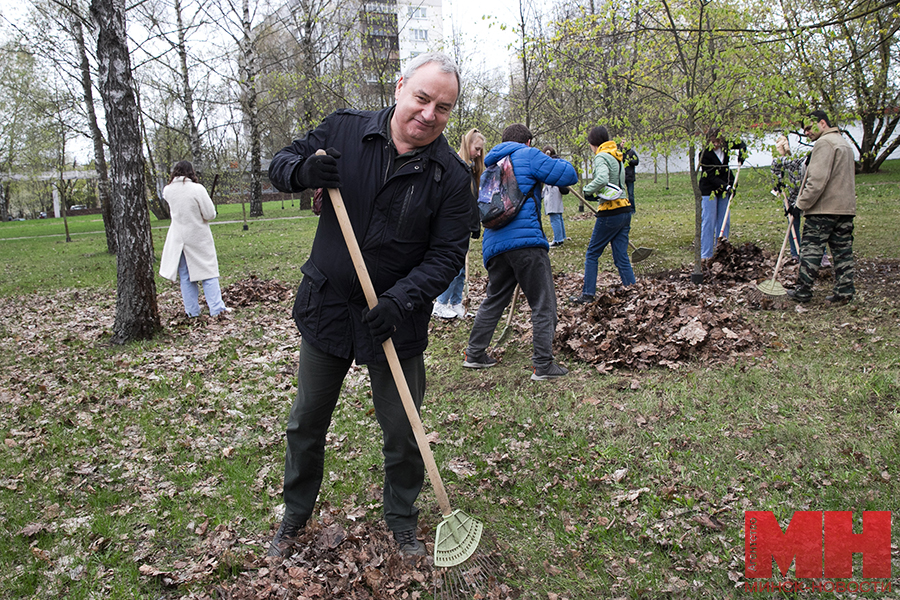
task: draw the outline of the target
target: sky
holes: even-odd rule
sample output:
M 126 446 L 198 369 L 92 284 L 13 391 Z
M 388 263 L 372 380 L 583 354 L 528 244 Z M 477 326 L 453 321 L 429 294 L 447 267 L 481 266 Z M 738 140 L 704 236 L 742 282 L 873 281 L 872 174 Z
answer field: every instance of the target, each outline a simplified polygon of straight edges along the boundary
M 443 0 L 444 22 L 444 37 L 449 40 L 454 24 L 462 32 L 464 40 L 478 40 L 471 47 L 472 52 L 483 57 L 488 66 L 505 66 L 508 62 L 506 46 L 515 41 L 515 35 L 510 27 L 504 31 L 498 26 L 502 23 L 510 25 L 516 22 L 516 16 L 518 9 L 518 0 Z

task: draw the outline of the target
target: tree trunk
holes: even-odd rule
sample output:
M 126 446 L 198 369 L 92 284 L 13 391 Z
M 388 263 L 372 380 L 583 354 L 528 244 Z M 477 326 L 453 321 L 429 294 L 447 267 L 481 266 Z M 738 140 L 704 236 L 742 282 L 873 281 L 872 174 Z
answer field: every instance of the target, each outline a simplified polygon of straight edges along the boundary
M 699 187 L 698 169 L 698 165 L 696 161 L 697 151 L 696 146 L 692 143 L 688 147 L 689 157 L 689 170 L 693 194 L 695 201 L 695 225 L 694 248 L 694 257 L 695 261 L 691 279 L 693 283 L 703 283 L 703 275 L 701 267 L 702 201 L 702 194 Z
M 245 75 L 243 84 L 245 100 L 243 104 L 250 136 L 250 217 L 263 217 L 263 209 L 261 189 L 261 160 L 258 100 L 257 96 L 256 77 L 258 73 L 256 53 L 252 31 L 248 0 L 244 0 L 242 24 L 244 37 L 242 47 L 245 69 Z
M 71 20 L 71 32 L 75 42 L 80 62 L 81 80 L 84 98 L 85 108 L 88 119 L 94 149 L 95 165 L 98 176 L 98 193 L 106 237 L 108 253 L 113 254 L 117 253 L 116 236 L 112 216 L 110 196 L 110 184 L 105 155 L 103 135 L 99 127 L 95 111 L 91 73 L 82 30 L 81 20 L 74 16 Z
M 174 0 L 177 26 L 177 50 L 181 72 L 181 77 L 183 89 L 183 98 L 185 111 L 190 133 L 190 144 L 194 169 L 198 176 L 202 176 L 205 166 L 201 139 L 193 107 L 193 91 L 190 79 L 187 61 L 187 51 L 185 37 L 185 29 L 182 17 L 182 9 L 180 0 Z
M 148 206 L 146 202 L 141 141 L 129 54 L 127 46 L 124 0 L 92 0 L 90 12 L 98 30 L 97 54 L 99 66 L 99 86 L 105 110 L 111 154 L 113 220 L 117 237 L 117 292 L 116 311 L 112 340 L 113 344 L 122 344 L 141 339 L 150 339 L 160 327 L 160 322 L 154 277 L 154 264 Z

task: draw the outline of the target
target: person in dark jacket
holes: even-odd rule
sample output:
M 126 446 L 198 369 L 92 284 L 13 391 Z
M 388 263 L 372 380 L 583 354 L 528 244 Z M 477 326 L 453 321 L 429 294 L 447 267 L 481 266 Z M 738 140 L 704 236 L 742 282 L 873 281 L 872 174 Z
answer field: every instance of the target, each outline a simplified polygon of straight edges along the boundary
M 485 299 L 477 312 L 466 350 L 463 366 L 469 368 L 488 368 L 497 365 L 497 360 L 487 354 L 486 350 L 504 310 L 511 300 L 516 286 L 520 286 L 532 310 L 533 366 L 532 380 L 547 380 L 567 375 L 567 370 L 553 361 L 552 344 L 557 322 L 557 304 L 549 256 L 549 245 L 541 226 L 541 184 L 556 186 L 570 186 L 577 182 L 577 172 L 567 160 L 548 156 L 536 148 L 531 147 L 532 134 L 524 124 L 513 124 L 504 130 L 501 143 L 490 150 L 484 162 L 490 166 L 509 156 L 518 186 L 523 194 L 533 193 L 533 198 L 527 198 L 516 216 L 500 229 L 484 229 L 482 245 L 483 259 L 489 278 Z
M 705 260 L 712 257 L 717 239 L 725 226 L 722 237 L 728 238 L 730 231 L 730 217 L 726 220 L 729 198 L 734 192 L 735 175 L 730 168 L 729 149 L 738 151 L 738 163 L 743 163 L 746 146 L 743 142 L 728 144 L 717 128 L 711 130 L 707 135 L 707 148 L 700 153 L 699 164 L 701 171 L 699 183 L 702 198 L 701 229 L 701 259 Z
M 378 298 L 377 305 L 369 311 L 331 202 L 324 201 L 309 260 L 300 268 L 303 275 L 292 312 L 301 336 L 297 394 L 289 415 L 283 495 L 286 513 L 269 549 L 269 556 L 284 556 L 312 514 L 322 480 L 326 434 L 345 376 L 354 361 L 368 367 L 375 413 L 383 432 L 384 480 L 383 493 L 385 521 L 405 555 L 425 555 L 424 545 L 417 538 L 418 510 L 414 504 L 424 482 L 424 464 L 382 348 L 383 341 L 392 338 L 416 406 L 421 407 L 425 389 L 424 353 L 433 299 L 445 289 L 462 267 L 469 234 L 472 198 L 470 172 L 442 135 L 461 88 L 457 65 L 444 54 L 428 52 L 411 60 L 395 87 L 395 105 L 378 112 L 340 110 L 325 118 L 317 128 L 274 155 L 268 171 L 273 185 L 284 193 L 317 188 L 339 188 Z M 315 155 L 318 149 L 327 149 L 327 155 Z
M 634 192 L 634 188 L 636 177 L 636 167 L 639 163 L 639 158 L 633 147 L 629 146 L 628 141 L 623 139 L 619 143 L 619 150 L 623 153 L 624 181 L 626 186 L 628 199 L 631 205 L 631 213 L 636 212 Z

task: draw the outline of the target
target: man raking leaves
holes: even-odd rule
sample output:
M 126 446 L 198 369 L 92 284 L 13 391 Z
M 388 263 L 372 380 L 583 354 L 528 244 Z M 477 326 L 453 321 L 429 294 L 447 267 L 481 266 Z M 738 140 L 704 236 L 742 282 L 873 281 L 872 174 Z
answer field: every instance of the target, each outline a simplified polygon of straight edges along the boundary
M 418 509 L 414 506 L 425 479 L 424 461 L 392 367 L 394 361 L 416 411 L 422 405 L 425 389 L 424 353 L 433 299 L 445 289 L 463 265 L 468 238 L 471 197 L 469 172 L 442 135 L 461 88 L 457 67 L 445 54 L 423 54 L 410 61 L 395 89 L 396 105 L 378 112 L 340 110 L 325 118 L 318 127 L 275 155 L 268 175 L 277 189 L 287 192 L 318 188 L 340 189 L 348 220 L 356 234 L 361 260 L 370 275 L 374 302 L 369 306 L 333 203 L 324 202 L 309 260 L 302 267 L 303 278 L 294 303 L 293 316 L 301 335 L 297 394 L 288 419 L 284 487 L 285 515 L 269 549 L 269 556 L 285 556 L 312 514 L 323 476 L 325 439 L 344 379 L 354 361 L 368 367 L 375 413 L 383 432 L 384 479 L 383 496 L 385 521 L 404 555 L 425 555 L 425 545 L 417 539 Z M 397 352 L 393 358 L 386 353 L 386 345 Z M 315 155 L 319 149 L 327 149 L 326 155 Z

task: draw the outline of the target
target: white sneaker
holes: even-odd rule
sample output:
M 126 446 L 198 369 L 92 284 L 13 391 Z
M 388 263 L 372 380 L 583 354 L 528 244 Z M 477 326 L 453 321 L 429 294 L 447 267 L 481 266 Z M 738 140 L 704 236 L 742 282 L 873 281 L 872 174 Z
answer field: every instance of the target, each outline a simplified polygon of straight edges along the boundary
M 450 319 L 457 318 L 457 313 L 449 305 L 437 302 L 436 302 L 433 309 L 432 315 L 445 319 Z
M 462 303 L 454 304 L 449 307 L 455 312 L 458 318 L 465 318 L 466 312 L 464 305 Z

